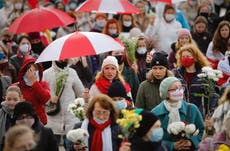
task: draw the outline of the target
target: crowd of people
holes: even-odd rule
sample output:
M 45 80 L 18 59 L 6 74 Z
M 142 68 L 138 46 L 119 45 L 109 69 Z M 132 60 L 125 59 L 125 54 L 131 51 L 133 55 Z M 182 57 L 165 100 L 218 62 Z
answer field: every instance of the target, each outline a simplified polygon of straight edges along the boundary
M 230 49 L 230 0 L 189 0 L 173 4 L 143 0 L 128 0 L 139 9 L 139 14 L 115 14 L 76 12 L 75 9 L 86 0 L 38 0 L 35 7 L 33 1 L 17 0 L 5 0 L 0 11 L 0 135 L 0 151 L 58 151 L 62 147 L 68 151 L 194 151 L 215 150 L 219 151 L 230 150 Z M 40 63 L 35 63 L 40 54 L 52 41 L 76 31 L 99 32 L 112 37 L 116 41 L 124 46 L 125 50 L 115 50 L 98 55 L 84 56 Z M 10 32 L 9 27 L 15 19 L 34 8 L 39 7 L 55 8 L 65 12 L 77 22 L 66 26 L 35 32 L 16 34 Z M 126 134 L 116 120 L 123 117 L 123 108 L 132 111 L 141 116 L 141 120 L 128 139 L 123 139 L 117 136 Z M 79 128 L 87 131 L 89 136 L 84 139 L 84 145 L 79 142 L 74 142 L 67 138 L 67 133 L 71 130 Z M 69 110 L 69 106 L 77 98 L 82 98 L 84 102 L 84 117 L 83 121 Z M 191 135 L 179 133 L 174 134 L 170 127 L 180 123 L 191 128 L 183 131 L 186 133 L 193 128 Z

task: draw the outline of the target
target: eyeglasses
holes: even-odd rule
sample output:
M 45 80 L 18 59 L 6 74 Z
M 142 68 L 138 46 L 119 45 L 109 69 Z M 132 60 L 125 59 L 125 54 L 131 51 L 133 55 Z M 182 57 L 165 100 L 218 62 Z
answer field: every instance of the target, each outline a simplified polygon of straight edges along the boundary
M 170 89 L 168 90 L 169 92 L 176 91 L 179 90 L 177 91 L 183 90 L 184 92 L 185 88 L 184 87 L 181 87 L 179 88 Z
M 34 118 L 30 115 L 24 115 L 26 114 L 22 115 L 18 117 L 17 118 L 16 120 L 31 119 L 32 119 Z
M 97 115 L 99 116 L 102 115 L 108 116 L 110 113 L 110 111 L 106 110 L 108 111 L 102 111 L 94 110 L 93 112 Z

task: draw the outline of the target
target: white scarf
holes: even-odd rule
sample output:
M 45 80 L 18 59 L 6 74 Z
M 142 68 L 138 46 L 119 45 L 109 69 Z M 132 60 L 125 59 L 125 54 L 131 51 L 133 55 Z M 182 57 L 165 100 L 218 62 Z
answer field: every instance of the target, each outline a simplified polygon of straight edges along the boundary
M 175 103 L 169 103 L 169 102 L 165 100 L 164 102 L 163 102 L 166 109 L 167 110 L 169 111 L 169 116 L 168 114 L 169 118 L 168 125 L 172 123 L 172 122 L 176 122 L 181 121 L 180 117 L 179 110 L 180 109 L 182 105 L 182 101 L 179 101 Z
M 109 126 L 107 127 L 106 127 L 102 133 L 102 134 L 103 150 L 101 151 L 113 151 L 112 144 L 112 140 L 111 127 Z M 88 128 L 89 120 L 87 119 L 85 119 L 82 124 L 81 128 L 87 131 L 88 133 Z M 86 145 L 88 148 L 85 150 L 88 151 L 89 149 L 88 139 L 86 139 L 84 140 Z M 92 143 L 91 145 L 93 145 Z

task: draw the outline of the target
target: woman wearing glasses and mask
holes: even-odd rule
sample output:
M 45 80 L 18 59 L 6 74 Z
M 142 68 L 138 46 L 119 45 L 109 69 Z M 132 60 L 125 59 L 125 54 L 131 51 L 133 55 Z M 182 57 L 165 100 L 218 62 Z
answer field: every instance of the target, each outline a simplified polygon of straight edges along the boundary
M 87 130 L 89 134 L 89 138 L 85 141 L 87 148 L 86 150 L 95 151 L 93 150 L 104 151 L 116 151 L 118 150 L 121 143 L 121 140 L 117 137 L 120 132 L 120 127 L 116 124 L 116 120 L 118 116 L 118 111 L 117 111 L 112 99 L 105 95 L 101 94 L 96 96 L 91 100 L 86 112 L 86 118 L 83 122 L 81 126 L 81 128 Z M 75 151 L 82 150 L 83 146 L 75 144 L 73 146 L 73 150 Z
M 187 103 L 183 98 L 184 98 L 184 90 L 181 83 L 177 78 L 173 77 L 170 77 L 166 78 L 161 82 L 159 90 L 162 101 L 159 105 L 152 109 L 152 112 L 160 119 L 162 127 L 164 131 L 163 142 L 167 147 L 171 151 L 177 150 L 181 150 L 192 151 L 197 149 L 198 147 L 199 142 L 201 141 L 204 129 L 204 125 L 203 120 L 201 114 L 198 109 L 194 104 Z M 173 123 L 174 122 L 178 122 L 181 121 L 190 124 L 194 124 L 199 131 L 198 135 L 196 136 L 191 136 L 186 139 L 182 139 L 175 141 L 172 137 L 167 130 L 169 124 Z

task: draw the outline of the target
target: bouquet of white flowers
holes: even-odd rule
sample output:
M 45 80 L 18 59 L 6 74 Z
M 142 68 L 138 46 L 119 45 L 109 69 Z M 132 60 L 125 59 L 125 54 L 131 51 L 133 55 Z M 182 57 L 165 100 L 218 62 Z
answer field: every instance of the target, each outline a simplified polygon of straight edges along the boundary
M 199 133 L 199 129 L 196 129 L 196 126 L 193 124 L 187 124 L 187 125 L 183 122 L 179 121 L 181 122 L 174 122 L 170 124 L 169 124 L 167 129 L 168 133 L 172 135 L 175 140 L 186 139 L 187 139 L 191 136 L 197 136 Z
M 206 113 L 210 114 L 210 102 L 212 98 L 214 95 L 218 95 L 215 90 L 216 90 L 217 86 L 217 81 L 220 80 L 218 79 L 223 77 L 223 76 L 221 71 L 212 69 L 212 68 L 207 66 L 202 68 L 202 73 L 201 73 L 197 75 L 201 80 L 202 78 L 202 87 L 204 90 L 205 94 L 203 93 L 199 93 L 195 95 L 198 96 L 202 97 L 203 114 L 205 117 L 205 107 L 204 98 L 207 98 L 208 102 L 208 106 Z
M 74 143 L 81 144 L 85 150 L 86 147 L 87 149 L 87 147 L 84 141 L 86 139 L 88 139 L 89 135 L 87 131 L 83 129 L 77 128 L 79 129 L 70 130 L 67 134 L 67 139 L 73 142 Z
M 74 103 L 69 104 L 68 109 L 68 111 L 72 113 L 75 117 L 79 118 L 80 121 L 83 121 L 85 117 L 85 115 L 84 117 L 85 112 L 84 108 L 85 102 L 83 98 L 78 98 L 74 100 Z

